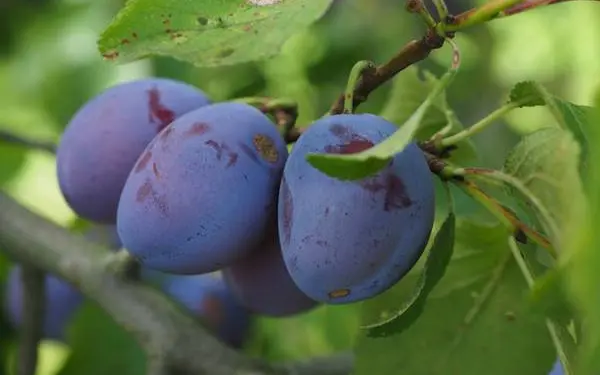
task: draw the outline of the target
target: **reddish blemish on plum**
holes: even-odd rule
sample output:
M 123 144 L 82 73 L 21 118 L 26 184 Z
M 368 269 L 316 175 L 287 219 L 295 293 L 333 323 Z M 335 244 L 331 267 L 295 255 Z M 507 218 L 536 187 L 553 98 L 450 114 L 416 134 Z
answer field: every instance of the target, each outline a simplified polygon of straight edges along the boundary
M 126 38 L 125 38 L 121 40 L 121 44 L 125 45 L 130 43 L 130 41 Z
M 238 159 L 238 154 L 232 151 L 227 145 L 223 143 L 219 143 L 213 140 L 209 140 L 204 143 L 214 149 L 217 153 L 216 158 L 220 161 L 223 157 L 225 153 L 228 157 L 228 161 L 226 165 L 226 168 L 230 167 L 236 164 Z
M 156 206 L 163 215 L 167 216 L 168 212 L 168 207 L 166 199 L 166 196 L 158 194 L 155 190 L 151 182 L 148 178 L 140 187 L 137 191 L 136 196 L 136 201 L 139 203 L 145 202 L 148 198 L 152 199 L 152 204 Z
M 345 126 L 338 124 L 333 124 L 329 130 L 334 135 L 341 140 L 341 144 L 330 145 L 325 148 L 325 152 L 337 154 L 351 154 L 360 152 L 368 149 L 374 146 L 374 143 L 362 136 L 353 132 Z
M 139 188 L 137 191 L 136 196 L 136 201 L 141 203 L 142 202 L 146 200 L 154 191 L 152 184 L 150 180 L 146 180 Z
M 221 300 L 215 294 L 210 294 L 205 297 L 202 300 L 200 308 L 200 312 L 203 317 L 210 327 L 214 330 L 218 330 L 223 321 L 224 313 L 222 304 Z
M 198 136 L 205 134 L 210 130 L 210 126 L 208 124 L 199 122 L 193 124 L 190 129 L 185 132 L 185 136 L 187 137 Z
M 352 154 L 360 152 L 368 149 L 374 146 L 374 143 L 366 139 L 354 139 L 344 144 L 326 146 L 325 152 L 329 153 L 338 154 Z
M 153 174 L 157 177 L 155 178 L 160 178 L 160 174 L 156 163 L 154 161 L 152 164 L 152 168 Z
M 160 91 L 155 87 L 147 91 L 148 93 L 149 119 L 153 124 L 158 122 L 158 126 L 157 130 L 159 131 L 168 125 L 175 119 L 175 115 L 173 111 L 166 107 L 161 103 Z
M 294 206 L 293 199 L 290 192 L 289 187 L 285 178 L 283 176 L 281 190 L 280 194 L 282 195 L 283 203 L 283 217 L 282 221 L 283 233 L 282 232 L 284 244 L 289 244 L 291 237 L 291 231 L 293 223 L 293 214 Z
M 135 173 L 137 173 L 141 172 L 145 168 L 152 157 L 152 153 L 149 151 L 145 151 L 138 161 L 135 168 Z
M 407 194 L 405 185 L 401 179 L 394 175 L 386 172 L 386 174 L 366 179 L 358 182 L 365 189 L 375 194 L 382 191 L 385 193 L 384 204 L 384 211 L 389 211 L 406 208 L 412 205 L 412 201 Z

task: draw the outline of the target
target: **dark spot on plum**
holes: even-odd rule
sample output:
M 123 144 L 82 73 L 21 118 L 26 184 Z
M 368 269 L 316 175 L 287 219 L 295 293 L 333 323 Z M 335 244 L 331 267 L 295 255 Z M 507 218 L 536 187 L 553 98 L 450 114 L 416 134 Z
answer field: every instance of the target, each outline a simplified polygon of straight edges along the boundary
M 279 158 L 279 154 L 274 141 L 268 136 L 263 134 L 258 134 L 253 137 L 253 144 L 255 148 L 258 152 L 262 158 L 271 163 L 276 163 Z
M 142 202 L 146 200 L 153 192 L 154 190 L 152 184 L 150 180 L 146 180 L 138 189 L 136 195 L 136 201 L 138 202 Z
M 200 313 L 208 324 L 213 330 L 217 330 L 222 322 L 222 318 L 224 317 L 224 311 L 221 300 L 219 299 L 217 295 L 211 293 L 207 295 L 202 299 L 199 313 Z
M 342 138 L 349 137 L 350 133 L 349 129 L 345 126 L 338 124 L 334 124 L 329 129 L 332 134 L 337 137 Z
M 378 247 L 379 246 L 381 241 L 377 239 L 374 239 L 373 241 L 373 245 L 374 247 Z
M 370 178 L 358 182 L 365 189 L 373 193 L 378 193 L 381 191 L 385 192 L 384 205 L 384 211 L 390 211 L 396 209 L 401 209 L 406 208 L 412 205 L 412 200 L 408 197 L 405 186 L 401 179 L 394 175 L 386 172 L 386 174 Z
M 254 152 L 250 147 L 245 144 L 240 142 L 238 145 L 244 154 L 245 154 L 253 161 L 257 163 L 259 162 L 258 158 Z
M 351 294 L 349 293 L 352 292 L 348 289 L 338 289 L 340 290 L 335 290 L 327 294 L 332 299 L 342 298 L 347 296 Z
M 252 26 L 249 24 L 248 24 L 244 26 L 243 29 L 246 32 L 248 32 L 252 30 Z
M 139 159 L 136 165 L 135 169 L 135 173 L 139 173 L 140 172 L 145 168 L 152 157 L 152 153 L 149 151 L 145 151 Z
M 203 26 L 207 25 L 208 21 L 208 18 L 204 17 L 203 18 L 202 16 L 197 18 L 198 23 Z
M 218 53 L 218 57 L 220 58 L 224 58 L 227 57 L 231 55 L 235 52 L 235 50 L 231 48 L 226 48 L 222 50 Z
M 188 137 L 194 136 L 198 136 L 202 135 L 206 133 L 210 130 L 210 126 L 208 124 L 200 122 L 197 122 L 192 125 L 190 129 L 185 132 L 185 136 Z
M 325 210 L 324 215 L 326 217 L 328 216 L 330 212 L 330 208 L 328 206 Z
M 133 32 L 132 35 L 133 38 L 137 39 L 138 38 L 138 34 L 135 32 Z
M 221 145 L 217 142 L 213 140 L 209 140 L 205 142 L 205 144 L 214 149 L 217 153 L 216 158 L 217 156 L 217 160 L 221 160 L 222 159 L 223 149 Z
M 162 130 L 162 129 L 168 125 L 175 119 L 175 115 L 173 111 L 166 107 L 161 103 L 160 91 L 155 87 L 148 91 L 149 121 L 155 124 L 158 120 L 158 131 Z
M 130 43 L 130 41 L 126 38 L 125 38 L 121 40 L 121 44 L 125 45 Z
M 153 174 L 157 177 L 155 178 L 160 178 L 160 174 L 156 163 L 154 162 L 153 161 L 152 166 Z
M 290 190 L 285 177 L 283 177 L 282 181 L 281 190 L 280 194 L 282 194 L 283 206 L 283 216 L 282 221 L 283 233 L 283 240 L 284 244 L 289 244 L 291 237 L 291 231 L 293 223 L 293 215 L 294 205 Z
M 165 19 L 162 21 L 163 25 L 168 25 L 172 22 L 168 19 Z
M 219 143 L 213 140 L 209 140 L 204 143 L 214 149 L 217 153 L 217 160 L 221 160 L 226 152 L 228 159 L 226 166 L 226 168 L 230 167 L 236 164 L 238 159 L 238 154 L 232 151 L 227 145 L 223 143 Z

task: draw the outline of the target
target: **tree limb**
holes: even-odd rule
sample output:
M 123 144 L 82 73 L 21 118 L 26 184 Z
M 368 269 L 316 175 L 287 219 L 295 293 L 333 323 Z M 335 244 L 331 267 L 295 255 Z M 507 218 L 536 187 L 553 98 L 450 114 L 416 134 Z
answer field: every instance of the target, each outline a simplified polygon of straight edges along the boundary
M 182 312 L 167 296 L 144 284 L 110 271 L 111 262 L 106 261 L 113 254 L 110 250 L 87 241 L 81 236 L 72 235 L 65 229 L 40 217 L 17 203 L 4 192 L 0 192 L 0 248 L 17 261 L 31 264 L 48 272 L 58 275 L 76 286 L 86 295 L 97 302 L 114 320 L 128 331 L 145 350 L 150 359 L 161 358 L 163 368 L 169 369 L 169 374 L 218 375 L 250 374 L 255 375 L 349 375 L 352 363 L 347 356 L 335 357 L 330 360 L 317 360 L 318 366 L 305 363 L 294 365 L 270 364 L 258 359 L 247 357 L 225 346 L 203 328 L 190 316 Z
M 45 294 L 45 275 L 43 271 L 34 266 L 25 263 L 22 267 L 21 278 L 23 289 L 22 309 L 23 315 L 22 331 L 19 340 L 19 355 L 17 365 L 17 375 L 33 375 L 36 373 L 38 358 L 38 349 L 39 341 L 42 339 L 44 314 Z

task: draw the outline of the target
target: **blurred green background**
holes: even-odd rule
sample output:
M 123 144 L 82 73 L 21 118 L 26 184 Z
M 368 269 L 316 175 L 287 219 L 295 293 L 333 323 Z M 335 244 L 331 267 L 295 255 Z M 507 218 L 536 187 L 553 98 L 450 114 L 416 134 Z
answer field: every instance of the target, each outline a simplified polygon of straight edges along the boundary
M 340 0 L 324 18 L 311 28 L 299 33 L 286 44 L 280 56 L 262 63 L 207 70 L 164 58 L 149 59 L 119 66 L 103 61 L 96 49 L 96 38 L 123 4 L 123 0 L 1 0 L 0 9 L 0 128 L 25 136 L 58 141 L 62 130 L 77 108 L 103 89 L 119 82 L 150 76 L 170 77 L 195 84 L 204 90 L 216 101 L 242 96 L 262 95 L 291 97 L 300 104 L 300 124 L 307 124 L 323 114 L 344 87 L 348 72 L 356 61 L 366 59 L 382 62 L 408 41 L 421 35 L 424 27 L 417 18 L 405 12 L 401 0 Z M 591 105 L 594 92 L 600 85 L 600 7 L 590 2 L 575 2 L 548 7 L 478 27 L 456 36 L 463 55 L 461 71 L 447 95 L 464 125 L 471 124 L 497 107 L 514 84 L 522 80 L 536 80 L 561 97 L 577 104 Z M 302 316 L 286 319 L 260 319 L 255 326 L 255 334 L 247 350 L 251 353 L 276 360 L 294 359 L 329 353 L 352 346 L 359 320 L 356 305 L 340 307 L 323 307 Z M 0 143 L 0 187 L 37 213 L 68 227 L 76 219 L 58 191 L 54 158 L 47 154 Z M 480 155 L 476 165 L 498 167 L 520 135 L 550 124 L 552 118 L 544 108 L 527 108 L 510 113 L 505 124 L 498 124 L 473 138 Z M 117 328 L 101 330 L 110 322 L 100 314 L 88 314 L 76 322 L 96 345 L 85 350 L 100 350 L 112 357 L 118 346 L 100 349 L 103 344 L 120 340 L 125 347 L 133 345 Z M 38 374 L 54 374 L 62 368 L 71 350 L 67 345 L 44 342 Z M 450 51 L 445 46 L 419 65 L 437 75 L 442 74 L 450 59 Z M 0 324 L 0 366 L 3 358 L 10 361 L 14 352 L 13 333 L 5 323 Z M 377 113 L 383 108 L 389 89 L 389 84 L 374 93 L 359 111 Z M 74 366 L 73 361 L 60 373 L 92 373 L 89 367 L 95 361 L 79 361 Z M 457 13 L 471 7 L 467 0 L 450 0 L 449 7 Z M 10 261 L 0 257 L 0 283 L 6 276 Z M 123 375 L 140 373 L 140 369 L 131 364 L 128 374 L 115 367 Z

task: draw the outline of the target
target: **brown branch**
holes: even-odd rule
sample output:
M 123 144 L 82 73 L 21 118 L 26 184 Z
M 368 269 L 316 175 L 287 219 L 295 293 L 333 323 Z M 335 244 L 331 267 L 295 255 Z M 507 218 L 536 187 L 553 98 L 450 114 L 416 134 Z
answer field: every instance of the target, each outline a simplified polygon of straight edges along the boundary
M 361 78 L 354 92 L 354 98 L 353 107 L 355 108 L 367 100 L 369 94 L 383 84 L 408 67 L 428 57 L 432 50 L 441 48 L 444 43 L 444 38 L 436 34 L 434 30 L 429 30 L 425 36 L 419 40 L 413 40 L 406 44 L 392 59 L 370 71 L 366 71 Z M 331 107 L 329 114 L 339 114 L 343 112 L 345 95 L 343 93 Z

